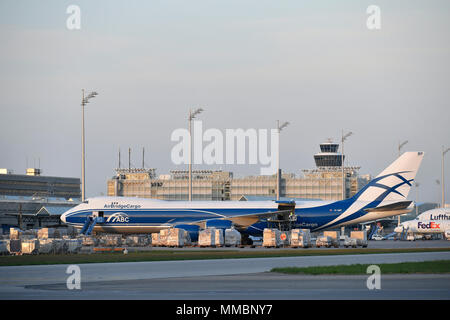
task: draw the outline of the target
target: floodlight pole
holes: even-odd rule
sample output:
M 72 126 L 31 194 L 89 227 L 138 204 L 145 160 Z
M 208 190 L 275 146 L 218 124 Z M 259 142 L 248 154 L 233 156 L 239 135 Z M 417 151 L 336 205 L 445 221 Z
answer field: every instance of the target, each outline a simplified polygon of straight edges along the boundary
M 418 187 L 421 185 L 417 182 L 415 183 L 416 195 L 416 218 L 418 215 Z
M 81 184 L 82 184 L 81 188 L 82 194 L 82 201 L 86 200 L 85 199 L 85 118 L 84 120 L 85 108 L 86 105 L 89 101 L 89 99 L 94 98 L 97 94 L 97 92 L 90 92 L 86 97 L 85 95 L 85 91 L 86 90 L 82 89 L 82 99 L 81 103 L 82 109 L 82 180 Z
M 352 132 L 348 132 L 348 133 L 344 135 L 344 130 L 342 130 L 342 147 L 341 160 L 342 178 L 342 200 L 346 199 L 345 198 L 345 186 L 344 167 L 344 142 L 348 136 L 352 135 Z
M 401 143 L 399 141 L 398 150 L 398 157 L 400 157 L 401 153 L 401 148 L 408 143 L 408 140 L 405 141 Z M 401 222 L 401 217 L 402 216 L 398 215 L 398 226 L 400 226 Z
M 344 142 L 351 134 L 352 136 L 352 132 L 348 132 L 348 133 L 344 135 L 344 131 L 342 128 L 342 137 L 341 141 L 342 145 L 341 160 L 342 180 L 342 200 L 345 200 L 345 194 L 346 194 L 344 170 Z M 345 232 L 345 228 L 343 225 L 341 228 L 341 235 L 343 236 Z
M 192 119 L 194 119 L 196 115 L 202 112 L 204 110 L 201 108 L 199 108 L 193 111 L 190 108 L 189 112 L 188 122 L 189 132 L 189 172 L 188 193 L 188 200 L 192 202 L 192 127 L 191 122 L 192 124 Z
M 82 191 L 82 201 L 85 201 L 85 124 L 84 117 L 86 100 L 85 99 L 85 91 L 86 90 L 82 89 L 82 104 L 81 102 L 82 110 Z
M 191 128 L 192 116 L 192 112 L 193 111 L 189 110 L 189 119 L 188 123 L 189 131 L 189 169 L 188 176 L 189 174 L 188 181 L 188 200 L 191 201 L 192 201 L 192 137 Z
M 447 152 L 450 151 L 450 148 L 445 149 L 443 145 L 442 147 L 442 159 L 441 178 L 442 195 L 441 204 L 441 208 L 444 208 L 445 206 L 445 184 L 444 167 L 444 157 Z
M 280 127 L 280 122 L 281 121 L 277 120 L 277 125 L 278 141 L 277 160 L 277 173 L 276 177 L 277 181 L 276 183 L 277 189 L 277 202 L 280 198 L 280 184 L 281 180 L 280 169 L 280 136 L 281 130 L 289 125 L 289 122 L 287 122 L 283 123 Z

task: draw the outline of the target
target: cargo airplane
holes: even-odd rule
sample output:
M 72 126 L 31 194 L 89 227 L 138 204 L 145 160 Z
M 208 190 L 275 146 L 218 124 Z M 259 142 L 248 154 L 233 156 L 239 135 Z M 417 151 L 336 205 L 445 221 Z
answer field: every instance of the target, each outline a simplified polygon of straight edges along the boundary
M 450 238 L 450 208 L 437 208 L 430 210 L 426 211 L 419 215 L 416 219 L 412 220 L 406 221 L 402 223 L 393 230 L 397 233 L 415 234 L 431 236 L 433 234 L 444 234 L 445 238 Z
M 124 233 L 133 234 L 158 232 L 162 229 L 174 227 L 187 230 L 193 239 L 197 238 L 199 231 L 204 228 L 213 227 L 225 229 L 233 226 L 245 236 L 261 236 L 264 228 L 277 223 L 290 223 L 291 227 L 308 229 L 315 231 L 370 221 L 406 213 L 412 210 L 411 201 L 406 199 L 424 155 L 424 152 L 406 152 L 351 198 L 338 201 L 231 201 L 172 201 L 124 197 L 106 197 L 90 198 L 64 213 L 60 218 L 64 223 L 80 228 L 82 233 L 87 234 L 91 232 Z
M 397 233 L 416 234 L 422 235 L 443 234 L 446 238 L 450 238 L 450 221 L 421 220 L 416 219 L 401 223 L 401 224 L 393 230 Z

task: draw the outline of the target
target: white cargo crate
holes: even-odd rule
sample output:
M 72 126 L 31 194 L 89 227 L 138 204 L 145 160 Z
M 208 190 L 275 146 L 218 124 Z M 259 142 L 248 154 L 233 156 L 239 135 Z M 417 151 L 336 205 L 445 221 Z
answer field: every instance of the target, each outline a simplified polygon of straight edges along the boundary
M 281 233 L 278 229 L 275 229 L 265 228 L 263 232 L 263 247 L 280 247 L 283 243 L 283 242 L 280 237 Z
M 215 239 L 214 238 L 215 246 L 217 247 L 223 247 L 224 245 L 224 234 L 223 236 L 224 231 L 221 229 L 215 229 L 215 235 L 214 233 Z
M 224 242 L 226 247 L 233 246 L 239 246 L 241 243 L 241 237 L 242 239 L 240 232 L 236 230 L 233 228 L 229 229 L 226 229 L 225 232 Z
M 165 229 L 160 230 L 160 233 L 159 246 L 167 246 L 167 241 L 169 232 L 169 228 Z
M 185 230 L 177 228 L 171 228 L 168 233 L 167 240 L 167 246 L 172 247 L 180 247 L 184 246 L 184 238 Z
M 292 229 L 291 232 L 290 239 L 290 243 L 291 247 L 297 248 L 299 247 L 306 248 L 310 247 L 310 233 L 309 229 Z
M 152 233 L 151 236 L 151 242 L 152 246 L 160 246 L 160 233 Z
M 215 246 L 215 228 L 208 228 L 199 232 L 198 243 L 199 246 L 202 247 Z

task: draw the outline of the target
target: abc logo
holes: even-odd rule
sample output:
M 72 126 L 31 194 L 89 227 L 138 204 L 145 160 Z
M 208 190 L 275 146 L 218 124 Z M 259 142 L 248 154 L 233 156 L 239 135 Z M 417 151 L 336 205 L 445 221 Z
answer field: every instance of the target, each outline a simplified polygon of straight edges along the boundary
M 109 217 L 109 220 L 108 218 L 107 222 L 116 223 L 127 223 L 129 222 L 129 218 L 126 214 L 122 213 L 118 213 Z

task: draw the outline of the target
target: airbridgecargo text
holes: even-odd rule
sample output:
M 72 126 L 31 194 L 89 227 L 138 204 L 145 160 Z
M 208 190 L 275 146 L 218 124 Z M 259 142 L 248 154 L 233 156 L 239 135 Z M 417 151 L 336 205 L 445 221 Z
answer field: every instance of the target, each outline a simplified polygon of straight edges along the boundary
M 220 305 L 220 308 L 215 308 L 203 306 L 191 306 L 184 304 L 182 306 L 178 306 L 176 312 L 177 315 L 199 315 L 205 318 L 211 314 L 230 315 L 269 315 L 272 309 L 272 305 L 246 305 L 248 304 L 236 305 L 231 304 L 229 305 Z

